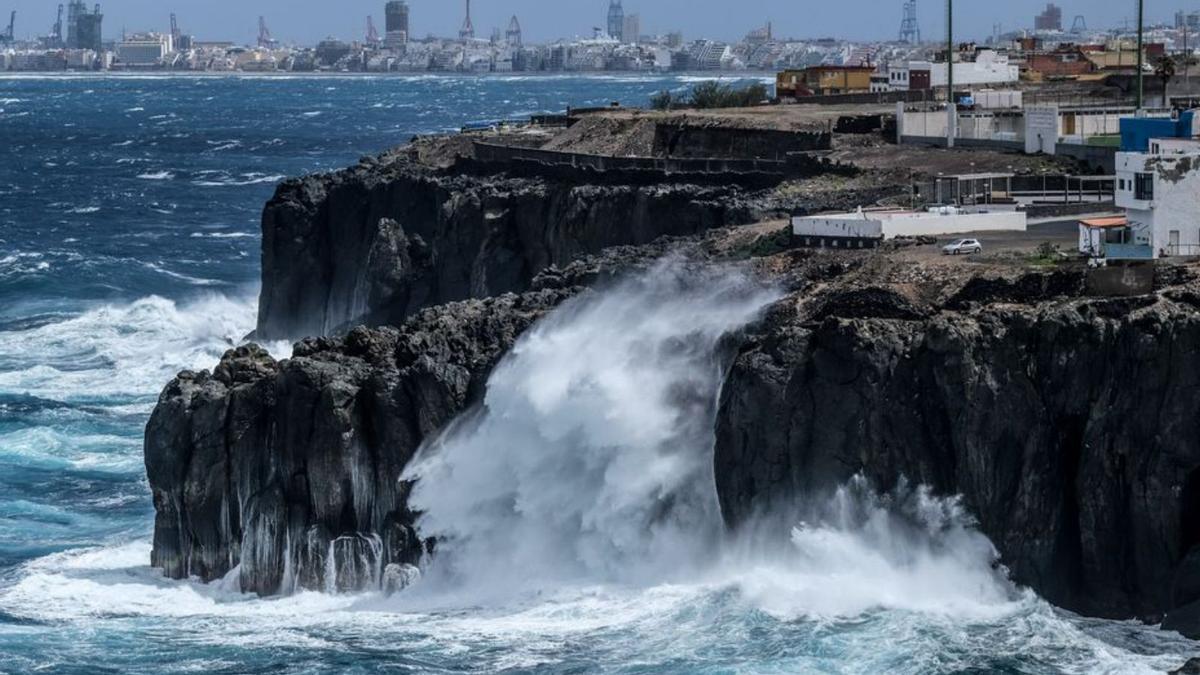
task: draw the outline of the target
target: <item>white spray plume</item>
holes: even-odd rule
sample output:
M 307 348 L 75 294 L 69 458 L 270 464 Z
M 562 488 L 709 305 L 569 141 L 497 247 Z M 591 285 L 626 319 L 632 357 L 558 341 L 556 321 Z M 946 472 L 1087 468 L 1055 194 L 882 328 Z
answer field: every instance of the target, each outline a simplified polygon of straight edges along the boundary
M 491 376 L 483 408 L 452 427 L 420 453 L 405 477 L 418 480 L 410 504 L 424 514 L 419 525 L 425 534 L 439 537 L 441 547 L 432 571 L 483 593 L 538 590 L 571 581 L 650 581 L 685 573 L 710 557 L 721 526 L 712 473 L 713 425 L 717 398 L 725 366 L 719 353 L 722 339 L 754 319 L 779 294 L 731 269 L 696 271 L 672 259 L 602 292 L 590 293 L 558 309 L 525 335 Z

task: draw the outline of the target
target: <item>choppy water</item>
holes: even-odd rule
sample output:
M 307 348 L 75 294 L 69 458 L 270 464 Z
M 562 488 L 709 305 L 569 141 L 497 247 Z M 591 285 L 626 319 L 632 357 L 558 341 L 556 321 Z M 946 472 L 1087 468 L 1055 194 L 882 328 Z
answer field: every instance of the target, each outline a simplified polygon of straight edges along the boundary
M 656 90 L 686 86 L 687 79 L 620 76 L 587 78 L 100 78 L 0 78 L 0 673 L 53 672 L 631 672 L 1152 672 L 1177 666 L 1197 650 L 1190 641 L 1133 624 L 1083 620 L 1063 614 L 1006 581 L 989 566 L 989 546 L 954 505 L 915 492 L 895 501 L 914 512 L 899 520 L 862 486 L 849 486 L 829 504 L 826 516 L 778 535 L 779 547 L 768 555 L 729 543 L 708 563 L 674 575 L 576 574 L 555 584 L 499 598 L 440 592 L 432 583 L 406 597 L 302 595 L 270 601 L 241 596 L 226 586 L 166 581 L 147 567 L 153 511 L 141 461 L 141 430 L 163 384 L 179 369 L 211 367 L 222 351 L 253 327 L 258 269 L 258 213 L 279 177 L 339 167 L 420 133 L 454 129 L 463 124 L 614 100 L 643 101 Z M 518 360 L 495 385 L 495 397 L 520 403 L 522 374 L 539 370 Z M 491 527 L 448 510 L 439 526 L 459 533 Z M 560 413 L 594 402 L 553 398 L 538 399 Z M 619 436 L 587 447 L 647 447 Z M 540 421 L 496 428 L 536 435 Z M 567 339 L 574 324 L 563 319 L 548 340 Z M 592 382 L 596 373 L 558 372 L 569 379 Z M 537 522 L 501 523 L 533 532 Z

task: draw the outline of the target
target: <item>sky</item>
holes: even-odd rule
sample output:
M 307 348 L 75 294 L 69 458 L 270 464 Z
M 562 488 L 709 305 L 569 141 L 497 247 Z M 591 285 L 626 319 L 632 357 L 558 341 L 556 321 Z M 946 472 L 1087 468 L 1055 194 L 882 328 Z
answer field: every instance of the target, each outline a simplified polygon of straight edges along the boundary
M 311 44 L 328 35 L 344 39 L 360 39 L 365 35 L 366 17 L 371 13 L 382 30 L 384 0 L 103 0 L 105 39 L 117 36 L 123 31 L 167 30 L 170 12 L 177 13 L 182 30 L 202 40 L 230 40 L 249 43 L 257 36 L 257 16 L 264 15 L 275 38 L 287 43 Z M 627 12 L 640 14 L 644 34 L 657 34 L 680 29 L 688 39 L 702 37 L 735 40 L 771 19 L 777 36 L 800 38 L 830 36 L 864 40 L 893 38 L 898 34 L 903 0 L 623 0 Z M 514 13 L 520 19 L 526 41 L 535 42 L 590 35 L 593 26 L 604 26 L 608 0 L 473 0 L 473 16 L 478 35 L 487 36 L 493 27 L 505 28 Z M 1033 16 L 1043 8 L 1046 0 L 958 0 L 954 27 L 962 38 L 986 39 L 998 22 L 1005 31 L 1033 26 Z M 413 37 L 456 35 L 464 15 L 464 0 L 410 0 Z M 1064 12 L 1064 23 L 1069 25 L 1075 15 L 1084 14 L 1089 27 L 1110 27 L 1135 17 L 1136 0 L 1057 0 Z M 17 37 L 32 37 L 50 32 L 57 6 L 55 0 L 0 0 L 0 17 L 17 10 Z M 945 34 L 944 0 L 918 0 L 920 25 L 926 37 Z M 1147 0 L 1147 21 L 1168 21 L 1177 9 L 1200 10 L 1200 0 Z

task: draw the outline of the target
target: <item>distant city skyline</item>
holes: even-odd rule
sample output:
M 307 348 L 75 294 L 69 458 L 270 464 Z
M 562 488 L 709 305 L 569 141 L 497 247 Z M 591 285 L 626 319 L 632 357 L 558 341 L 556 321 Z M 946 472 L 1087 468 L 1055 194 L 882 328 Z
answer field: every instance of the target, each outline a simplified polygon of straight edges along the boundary
M 624 0 L 626 14 L 640 14 L 643 34 L 661 34 L 679 29 L 689 39 L 704 37 L 734 41 L 770 20 L 778 37 L 835 37 L 856 40 L 894 40 L 901 22 L 902 0 L 843 0 L 837 3 L 797 2 L 793 0 L 731 0 L 727 2 L 688 0 Z M 338 3 L 266 1 L 249 3 L 226 0 L 113 0 L 102 3 L 105 40 L 127 31 L 167 30 L 170 12 L 177 13 L 182 30 L 202 40 L 228 40 L 252 44 L 257 35 L 257 16 L 265 16 L 274 36 L 281 41 L 311 44 L 327 36 L 361 40 L 366 31 L 366 16 L 371 15 L 382 26 L 384 0 L 355 0 Z M 472 13 L 478 36 L 487 37 L 495 27 L 504 30 L 513 14 L 519 16 L 527 43 L 591 35 L 593 27 L 604 27 L 609 0 L 473 0 Z M 1004 31 L 1033 27 L 1033 17 L 1045 7 L 1045 0 L 1013 0 L 981 7 L 962 1 L 956 8 L 956 31 L 965 39 L 985 39 L 999 23 Z M 463 17 L 463 0 L 409 0 L 413 38 L 457 36 Z M 1085 15 L 1089 28 L 1114 27 L 1134 18 L 1134 0 L 1072 0 L 1059 3 L 1067 27 L 1076 15 Z M 47 34 L 53 22 L 57 3 L 40 0 L 0 0 L 0 15 L 17 10 L 17 39 Z M 918 0 L 921 31 L 928 41 L 944 33 L 944 0 Z M 1177 9 L 1198 10 L 1197 3 L 1164 4 L 1150 0 L 1147 9 L 1148 22 L 1169 22 Z

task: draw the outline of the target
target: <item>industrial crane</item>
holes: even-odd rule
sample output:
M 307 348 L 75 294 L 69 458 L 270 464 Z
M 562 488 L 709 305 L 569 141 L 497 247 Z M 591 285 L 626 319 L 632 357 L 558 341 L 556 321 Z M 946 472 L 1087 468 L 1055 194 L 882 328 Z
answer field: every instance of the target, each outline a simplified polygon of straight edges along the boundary
M 0 42 L 9 43 L 14 42 L 15 36 L 14 29 L 15 25 L 16 11 L 13 10 L 10 15 L 10 21 L 4 33 L 0 34 Z
M 373 20 L 373 16 L 367 16 L 367 24 L 366 43 L 370 45 L 375 45 L 381 42 L 380 37 Z
M 64 46 L 63 19 L 64 9 L 64 5 L 60 3 L 58 6 L 57 19 L 53 27 L 51 37 L 54 45 L 60 47 Z
M 272 36 L 263 16 L 260 16 L 258 22 L 259 29 L 258 44 L 259 47 L 267 49 L 274 49 L 277 45 L 277 41 Z

